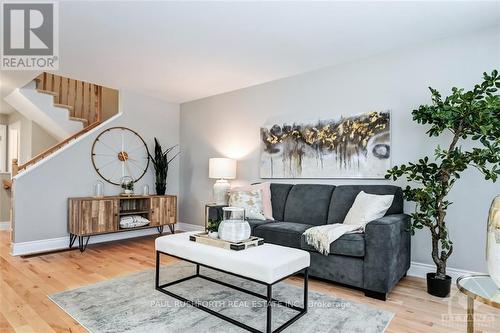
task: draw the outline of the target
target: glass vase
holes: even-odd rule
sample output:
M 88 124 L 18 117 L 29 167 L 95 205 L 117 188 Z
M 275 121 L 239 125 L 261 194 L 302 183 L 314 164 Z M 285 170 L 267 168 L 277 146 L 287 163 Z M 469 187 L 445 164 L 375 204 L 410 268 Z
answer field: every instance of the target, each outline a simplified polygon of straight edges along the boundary
M 243 208 L 235 207 L 223 207 L 223 221 L 219 224 L 218 234 L 219 238 L 223 240 L 235 243 L 243 241 L 249 238 L 251 233 L 250 225 L 245 219 L 245 211 Z
M 123 176 L 120 181 L 120 185 L 122 190 L 121 195 L 130 196 L 134 194 L 134 181 L 131 177 L 127 176 Z
M 142 195 L 145 196 L 149 196 L 150 192 L 149 194 L 149 185 L 147 184 L 146 183 L 143 187 Z
M 94 197 L 98 198 L 103 197 L 104 193 L 104 184 L 102 181 L 98 180 L 94 183 L 93 187 L 93 191 Z

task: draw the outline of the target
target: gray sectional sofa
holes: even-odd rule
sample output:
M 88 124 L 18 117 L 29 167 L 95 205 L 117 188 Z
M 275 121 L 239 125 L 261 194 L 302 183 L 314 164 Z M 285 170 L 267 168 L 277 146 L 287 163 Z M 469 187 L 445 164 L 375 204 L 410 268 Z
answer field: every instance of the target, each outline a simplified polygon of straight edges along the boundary
M 266 243 L 270 243 L 307 250 L 311 255 L 310 276 L 316 277 L 363 289 L 367 296 L 385 300 L 388 293 L 406 273 L 410 266 L 410 234 L 408 230 L 410 223 L 409 215 L 403 214 L 403 197 L 400 187 L 385 185 L 345 185 L 341 186 L 308 184 L 293 185 L 272 183 L 271 192 L 274 221 L 248 220 L 251 226 L 253 235 L 263 237 Z M 394 194 L 393 203 L 384 217 L 367 224 L 365 233 L 347 234 L 332 243 L 329 255 L 320 254 L 305 242 L 303 232 L 314 226 L 335 223 L 342 223 L 360 190 L 372 194 Z

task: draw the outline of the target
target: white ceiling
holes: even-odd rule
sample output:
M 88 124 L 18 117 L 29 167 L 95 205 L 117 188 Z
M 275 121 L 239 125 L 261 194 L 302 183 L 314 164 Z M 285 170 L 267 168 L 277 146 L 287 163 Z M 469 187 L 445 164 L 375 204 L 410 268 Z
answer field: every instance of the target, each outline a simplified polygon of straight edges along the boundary
M 68 2 L 60 2 L 60 74 L 121 89 L 129 89 L 177 103 L 193 100 L 365 57 L 394 49 L 411 46 L 496 25 L 500 23 L 500 2 L 294 2 Z M 17 76 L 11 72 L 1 74 L 5 77 Z

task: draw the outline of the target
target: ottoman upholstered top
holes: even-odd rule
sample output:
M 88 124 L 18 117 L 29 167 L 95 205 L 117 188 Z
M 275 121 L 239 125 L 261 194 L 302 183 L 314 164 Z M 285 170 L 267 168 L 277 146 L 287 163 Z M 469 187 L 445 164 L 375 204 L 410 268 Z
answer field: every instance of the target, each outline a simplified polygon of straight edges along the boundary
M 189 240 L 189 236 L 197 232 L 186 233 L 163 236 L 156 239 L 155 244 L 156 250 L 168 254 L 197 263 L 266 283 L 272 284 L 309 266 L 310 264 L 310 256 L 308 252 L 303 250 L 270 244 L 265 244 L 240 251 L 229 250 L 194 242 Z

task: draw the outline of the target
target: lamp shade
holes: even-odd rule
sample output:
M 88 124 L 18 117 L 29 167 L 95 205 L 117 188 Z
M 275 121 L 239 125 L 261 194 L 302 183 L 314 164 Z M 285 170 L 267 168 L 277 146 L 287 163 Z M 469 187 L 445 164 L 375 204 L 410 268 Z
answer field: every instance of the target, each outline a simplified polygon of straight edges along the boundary
M 231 159 L 227 158 L 209 158 L 209 178 L 220 179 L 232 179 L 236 178 L 236 160 Z

